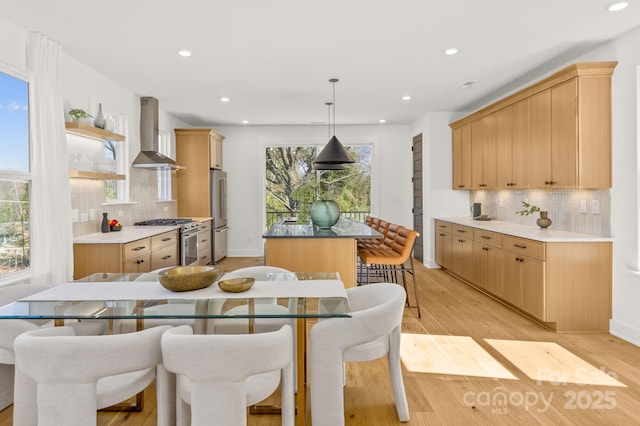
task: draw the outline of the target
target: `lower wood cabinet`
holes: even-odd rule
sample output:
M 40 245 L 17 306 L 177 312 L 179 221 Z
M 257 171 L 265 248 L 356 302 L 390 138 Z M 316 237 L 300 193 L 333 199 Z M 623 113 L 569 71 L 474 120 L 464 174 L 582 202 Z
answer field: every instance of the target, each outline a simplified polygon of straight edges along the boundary
M 179 235 L 177 230 L 171 231 L 123 244 L 117 243 L 74 244 L 74 279 L 79 279 L 94 273 L 102 272 L 123 273 L 136 273 L 147 272 L 157 269 L 179 265 Z
M 473 232 L 472 228 L 455 224 L 452 224 L 452 244 L 451 269 L 458 275 L 467 280 L 471 280 L 473 273 L 473 246 L 472 244 Z
M 435 230 L 436 261 L 446 270 L 463 281 L 499 299 L 558 332 L 608 332 L 611 315 L 611 299 L 612 251 L 611 242 L 576 241 L 544 242 L 437 220 Z

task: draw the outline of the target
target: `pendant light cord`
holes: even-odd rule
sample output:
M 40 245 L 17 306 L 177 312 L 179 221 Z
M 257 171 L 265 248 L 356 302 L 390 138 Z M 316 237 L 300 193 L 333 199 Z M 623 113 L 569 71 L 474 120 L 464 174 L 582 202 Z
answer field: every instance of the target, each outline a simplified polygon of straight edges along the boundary
M 333 108 L 333 136 L 335 136 L 335 128 L 336 124 L 335 115 L 335 84 L 339 81 L 337 78 L 333 78 L 329 80 L 333 85 L 333 104 L 332 102 Z

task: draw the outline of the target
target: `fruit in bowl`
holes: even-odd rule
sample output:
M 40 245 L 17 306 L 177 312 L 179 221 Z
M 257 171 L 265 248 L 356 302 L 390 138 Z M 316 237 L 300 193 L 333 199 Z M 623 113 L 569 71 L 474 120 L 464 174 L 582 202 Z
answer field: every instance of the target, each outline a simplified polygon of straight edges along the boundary
M 122 229 L 122 225 L 115 219 L 111 219 L 109 222 L 110 230 L 113 231 L 119 231 Z
M 158 273 L 158 278 L 161 285 L 171 291 L 188 291 L 195 290 L 207 287 L 220 278 L 223 272 L 222 268 L 210 266 L 180 266 L 163 270 Z

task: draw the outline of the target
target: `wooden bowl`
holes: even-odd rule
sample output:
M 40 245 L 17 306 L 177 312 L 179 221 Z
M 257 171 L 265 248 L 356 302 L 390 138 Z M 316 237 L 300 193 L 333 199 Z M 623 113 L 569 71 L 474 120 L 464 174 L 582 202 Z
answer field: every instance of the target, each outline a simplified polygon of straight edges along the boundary
M 229 292 L 237 293 L 246 291 L 252 287 L 255 281 L 255 278 L 229 278 L 231 279 L 222 280 L 218 282 L 219 288 L 224 291 Z
M 182 266 L 163 270 L 158 274 L 158 278 L 161 285 L 171 291 L 178 292 L 195 290 L 205 288 L 209 286 L 218 279 L 219 279 L 223 272 L 222 268 L 211 266 Z

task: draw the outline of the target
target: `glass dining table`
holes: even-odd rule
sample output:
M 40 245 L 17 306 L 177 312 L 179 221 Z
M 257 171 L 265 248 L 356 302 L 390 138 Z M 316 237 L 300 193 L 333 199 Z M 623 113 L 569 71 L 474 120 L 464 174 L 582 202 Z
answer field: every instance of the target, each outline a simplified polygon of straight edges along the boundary
M 257 279 L 250 289 L 242 293 L 226 293 L 215 284 L 203 289 L 184 292 L 172 292 L 162 287 L 153 273 L 97 273 L 72 282 L 58 285 L 4 306 L 0 307 L 0 325 L 2 319 L 53 320 L 57 326 L 69 321 L 107 320 L 112 334 L 123 331 L 113 325 L 127 322 L 135 324 L 129 331 L 139 330 L 158 322 L 192 321 L 195 333 L 206 334 L 211 321 L 227 318 L 246 318 L 249 332 L 253 332 L 254 323 L 261 318 L 288 318 L 297 320 L 297 364 L 296 425 L 304 425 L 306 409 L 305 373 L 307 338 L 307 320 L 338 317 L 347 318 L 351 316 L 345 287 L 336 273 L 314 272 L 293 273 L 270 273 Z M 274 310 L 254 309 L 259 303 L 273 303 L 274 299 L 276 304 L 289 308 Z M 231 309 L 240 305 L 247 305 L 248 309 Z

